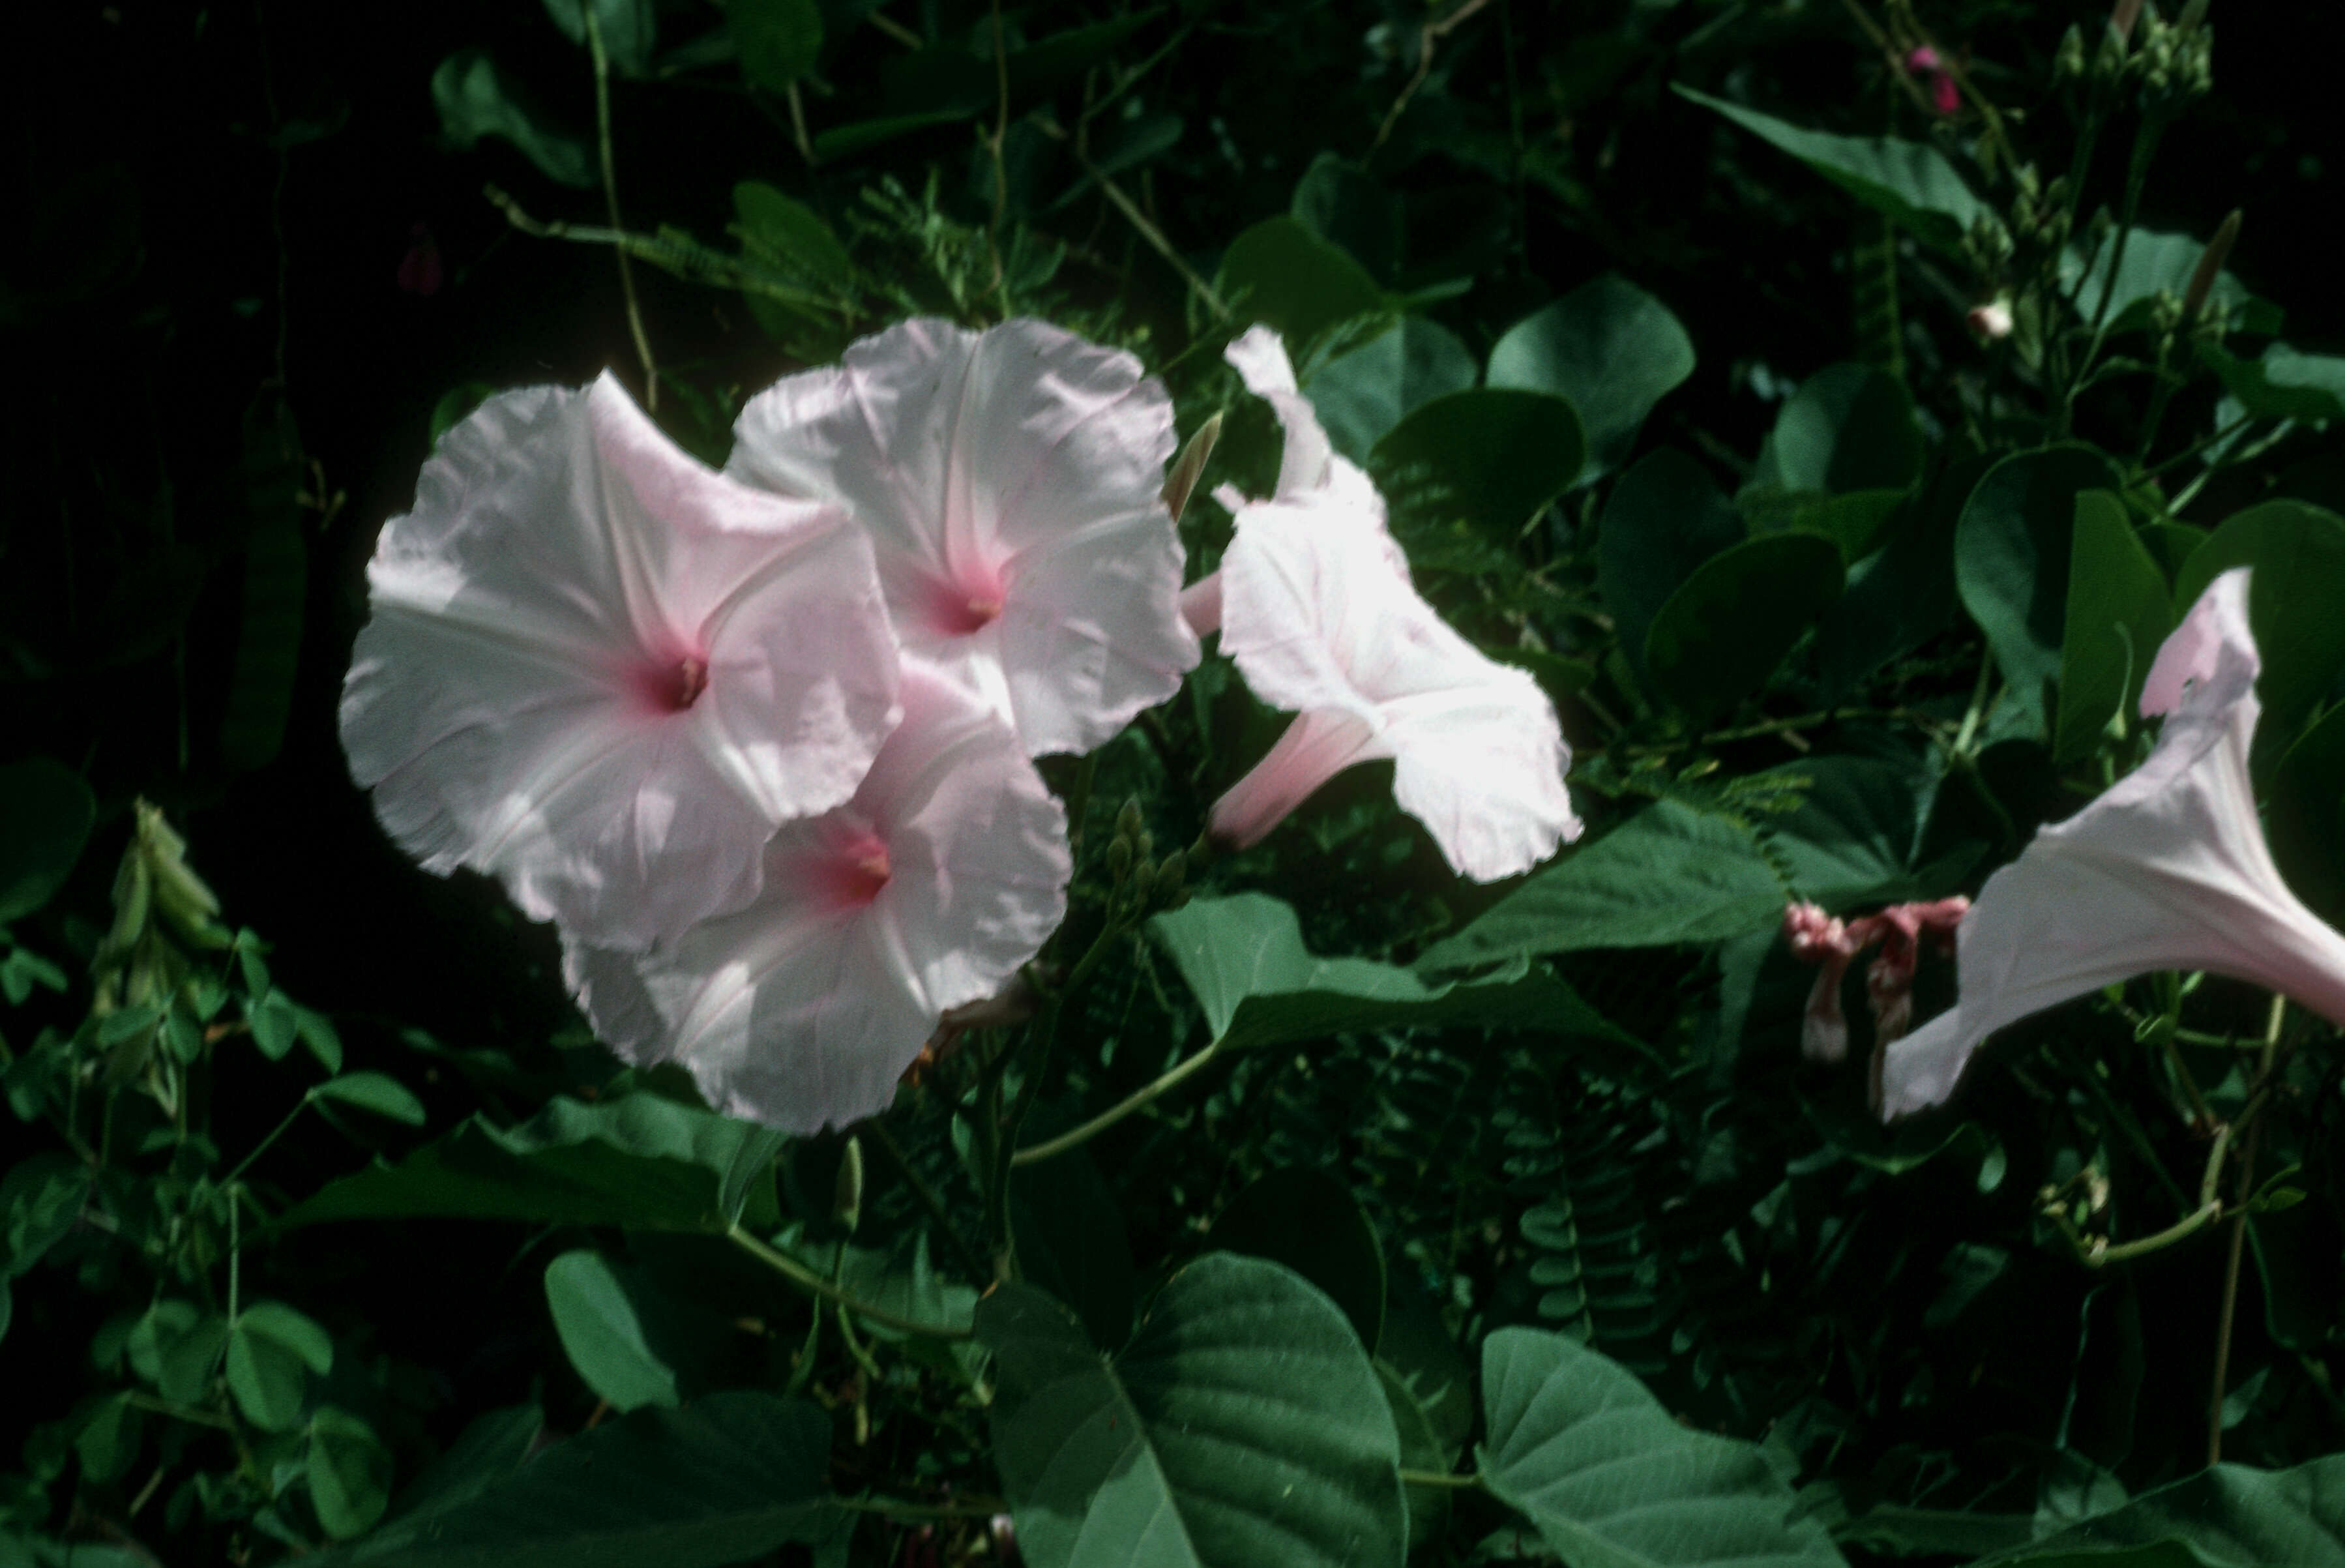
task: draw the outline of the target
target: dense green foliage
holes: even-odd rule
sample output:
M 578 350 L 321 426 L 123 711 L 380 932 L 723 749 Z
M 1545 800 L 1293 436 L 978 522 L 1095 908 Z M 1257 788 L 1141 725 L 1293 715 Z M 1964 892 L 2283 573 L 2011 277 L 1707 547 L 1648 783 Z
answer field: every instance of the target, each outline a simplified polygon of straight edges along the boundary
M 1791 900 L 1847 913 L 1966 891 L 2139 759 L 2147 657 L 2218 570 L 2252 564 L 2264 716 L 2253 759 L 2280 869 L 2324 918 L 2345 919 L 2345 358 L 2324 209 L 2333 69 L 2289 7 L 2159 9 L 1978 1 L 976 5 L 956 0 L 533 0 L 420 8 L 390 25 L 262 1 L 30 17 L 11 61 L 15 244 L 0 263 L 8 489 L 0 532 L 0 1568 L 287 1561 L 385 1564 L 1315 1564 L 2345 1563 L 2345 1060 L 2330 1028 L 2235 981 L 2154 974 L 2007 1030 L 1946 1109 L 1884 1127 L 1870 1107 L 1871 1028 L 1852 975 L 1849 1061 L 1801 1059 L 1810 981 L 1779 934 Z M 1280 730 L 1221 657 L 1092 758 L 1045 763 L 1074 821 L 1077 881 L 1031 1023 L 969 1031 L 918 1069 L 885 1117 L 809 1139 L 716 1116 L 675 1068 L 621 1072 L 563 997 L 553 942 L 479 878 L 430 879 L 382 839 L 340 760 L 333 699 L 365 602 L 359 565 L 436 436 L 493 389 L 617 371 L 686 449 L 720 462 L 745 398 L 895 319 L 1044 317 L 1134 351 L 1173 392 L 1182 434 L 1224 421 L 1183 532 L 1195 576 L 1230 538 L 1213 485 L 1266 490 L 1279 435 L 1220 355 L 1254 321 L 1281 329 L 1335 447 L 1376 477 L 1421 592 L 1477 645 L 1534 675 L 1562 712 L 1585 840 L 1510 883 L 1460 882 L 1376 765 L 1345 773 L 1256 850 L 1211 854 L 1204 812 Z M 1929 958 L 1919 1013 L 1952 1001 L 1953 965 Z

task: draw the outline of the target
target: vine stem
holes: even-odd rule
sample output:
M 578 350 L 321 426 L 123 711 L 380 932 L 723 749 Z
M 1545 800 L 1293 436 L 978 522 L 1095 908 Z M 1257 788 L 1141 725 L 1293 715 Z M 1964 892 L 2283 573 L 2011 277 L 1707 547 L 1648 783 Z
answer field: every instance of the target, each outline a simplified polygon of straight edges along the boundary
M 1480 1473 L 1462 1474 L 1420 1471 L 1403 1468 L 1397 1472 L 1404 1486 L 1419 1486 L 1457 1490 L 1487 1490 L 1487 1484 Z
M 965 1340 L 974 1338 L 973 1330 L 915 1321 L 867 1303 L 830 1282 L 785 1253 L 762 1241 L 736 1223 L 728 1227 L 727 1236 L 736 1245 L 808 1295 L 846 1308 L 872 1322 L 900 1332 L 943 1340 Z
M 1038 1163 L 1076 1148 L 1193 1077 L 1216 1058 L 1223 1042 L 1217 1039 L 1193 1056 L 1176 1065 L 1114 1106 L 1061 1135 L 1016 1151 L 1009 1159 L 1012 1167 Z
M 2248 1218 L 2246 1207 L 2253 1196 L 2253 1180 L 2262 1120 L 2259 1114 L 2248 1130 L 2236 1188 L 2238 1213 L 2232 1223 L 2222 1288 L 2208 1405 L 2208 1464 L 2210 1468 L 2221 1461 L 2224 1404 Z M 2269 1085 L 2275 1067 L 2286 1006 L 2285 996 L 2274 994 L 2265 1033 L 2257 1081 L 2259 1092 Z M 2253 1104 L 2260 1095 L 2251 1095 L 2251 1110 L 2261 1109 Z
M 615 165 L 609 99 L 607 55 L 600 26 L 597 5 L 590 2 L 581 5 L 594 70 L 601 173 L 610 225 L 614 230 L 624 230 L 615 178 Z M 642 319 L 629 256 L 624 248 L 614 251 L 631 333 L 645 376 L 645 411 L 657 412 L 658 371 Z

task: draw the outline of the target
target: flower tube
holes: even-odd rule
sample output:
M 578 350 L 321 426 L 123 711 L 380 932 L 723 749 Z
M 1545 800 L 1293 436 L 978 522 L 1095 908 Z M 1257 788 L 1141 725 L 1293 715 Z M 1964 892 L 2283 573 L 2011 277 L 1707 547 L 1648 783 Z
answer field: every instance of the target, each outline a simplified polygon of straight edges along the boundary
M 716 1109 L 802 1134 L 885 1110 L 900 1075 L 952 1011 L 998 996 L 1063 920 L 1071 866 L 1063 815 L 1010 728 L 959 681 L 907 659 L 901 687 L 903 717 L 850 802 L 825 816 L 785 826 L 765 849 L 763 891 L 748 908 L 706 923 L 645 956 L 572 942 L 565 948 L 565 973 L 602 1039 L 631 1062 L 681 1062 Z
M 1993 875 L 1957 932 L 1958 1004 L 1886 1050 L 1881 1108 L 1891 1118 L 1944 1101 L 1979 1045 L 1993 1031 L 2042 1010 L 2143 972 L 2201 969 L 2276 990 L 2333 1023 L 2345 1023 L 2345 940 L 2295 898 L 2272 860 L 2258 818 L 2248 759 L 2260 708 L 2254 688 L 2261 664 L 2249 623 L 2247 568 L 2218 576 L 2161 649 L 2144 687 L 2143 715 L 2169 714 L 2156 746 L 2142 765 L 2068 820 L 2041 830 L 2019 859 Z
M 1179 608 L 1183 556 L 1161 491 L 1175 442 L 1170 397 L 1136 360 L 1039 321 L 1013 320 L 980 334 L 936 319 L 914 319 L 852 344 L 839 365 L 788 377 L 752 400 L 738 419 L 728 473 L 776 494 L 842 503 L 870 535 L 891 616 L 906 650 L 949 672 L 1010 721 L 1030 755 L 1088 751 L 1111 738 L 1140 710 L 1169 698 L 1201 656 Z
M 746 901 L 757 891 L 761 847 L 783 821 L 837 807 L 852 794 L 894 721 L 897 657 L 868 545 L 837 507 L 774 498 L 708 470 L 668 442 L 607 373 L 584 392 L 542 386 L 500 394 L 446 433 L 421 473 L 414 509 L 385 524 L 368 572 L 372 618 L 357 638 L 340 707 L 340 733 L 352 771 L 392 839 L 435 873 L 467 866 L 499 877 L 524 912 L 596 942 L 641 947 Z

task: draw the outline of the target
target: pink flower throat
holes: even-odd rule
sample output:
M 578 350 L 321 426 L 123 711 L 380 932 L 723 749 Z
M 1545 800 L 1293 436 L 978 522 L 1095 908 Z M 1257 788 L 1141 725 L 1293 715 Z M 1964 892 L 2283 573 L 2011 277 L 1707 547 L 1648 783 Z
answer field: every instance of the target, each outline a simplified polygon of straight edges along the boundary
M 1004 590 L 998 578 L 990 573 L 971 573 L 933 585 L 929 596 L 928 615 L 935 632 L 947 636 L 971 636 L 1000 617 L 1004 606 Z
M 892 867 L 888 846 L 876 831 L 866 828 L 841 830 L 826 847 L 816 871 L 820 892 L 835 910 L 845 911 L 859 909 L 871 903 L 892 878 Z
M 638 693 L 653 710 L 665 715 L 690 710 L 707 689 L 709 674 L 705 657 L 687 654 L 670 662 L 637 666 L 633 672 Z

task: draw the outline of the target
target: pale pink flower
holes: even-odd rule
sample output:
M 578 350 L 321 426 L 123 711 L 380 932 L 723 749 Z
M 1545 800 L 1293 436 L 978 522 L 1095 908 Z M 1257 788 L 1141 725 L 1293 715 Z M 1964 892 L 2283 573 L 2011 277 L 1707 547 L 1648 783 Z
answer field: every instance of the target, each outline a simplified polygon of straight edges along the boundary
M 1563 782 L 1568 756 L 1553 708 L 1528 673 L 1493 662 L 1442 621 L 1388 562 L 1375 536 L 1327 514 L 1343 502 L 1325 493 L 1246 506 L 1223 565 L 1223 646 L 1258 698 L 1299 715 L 1264 759 L 1213 807 L 1209 827 L 1216 837 L 1239 848 L 1254 843 L 1334 774 L 1359 761 L 1391 759 L 1396 803 L 1426 825 L 1453 867 L 1469 878 L 1487 881 L 1528 870 L 1581 831 Z
M 1410 575 L 1406 555 L 1389 535 L 1384 501 L 1364 469 L 1335 452 L 1307 397 L 1303 394 L 1278 332 L 1258 324 L 1226 346 L 1223 358 L 1237 371 L 1248 390 L 1269 403 L 1284 432 L 1281 467 L 1270 501 L 1327 503 L 1318 514 L 1330 524 L 1369 531 L 1391 566 L 1406 579 Z M 1200 637 L 1220 629 L 1223 606 L 1219 573 L 1204 576 L 1183 593 L 1181 610 Z M 1234 516 L 1254 503 L 1226 483 L 1213 490 L 1214 499 Z
M 1962 99 L 1959 85 L 1938 52 L 1931 46 L 1922 46 L 1911 50 L 1903 59 L 1903 67 L 1921 81 L 1927 92 L 1933 109 L 1941 116 L 1952 116 L 1960 109 Z
M 2345 939 L 2302 905 L 2279 875 L 2259 825 L 2247 760 L 2260 709 L 2254 687 L 2261 666 L 2248 620 L 2248 571 L 2239 567 L 2217 577 L 2157 656 L 2143 695 L 2144 714 L 2171 710 L 2155 747 L 2143 764 L 2069 820 L 2041 830 L 2019 859 L 1993 875 L 1958 932 L 1959 1003 L 1887 1051 L 1882 1083 L 1883 1115 L 1893 1117 L 1944 1101 L 1979 1044 L 1994 1031 L 2044 1009 L 2147 972 L 2208 971 L 2269 987 L 2334 1023 L 2345 1023 Z
M 801 1134 L 846 1124 L 887 1108 L 898 1080 L 949 1012 L 999 994 L 1062 921 L 1071 865 L 1063 815 L 1005 722 L 958 681 L 908 658 L 901 685 L 903 717 L 849 804 L 817 819 L 786 825 L 766 848 L 764 891 L 748 908 L 707 922 L 645 956 L 569 943 L 564 970 L 602 1039 L 630 1061 L 683 1063 L 714 1107 Z
M 1183 556 L 1161 493 L 1175 439 L 1170 398 L 1135 359 L 1036 320 L 1014 320 L 980 334 L 937 319 L 913 319 L 851 345 L 839 365 L 790 376 L 751 401 L 738 420 L 728 473 L 778 494 L 842 502 L 870 535 L 894 623 L 906 650 L 950 671 L 1010 720 L 1030 755 L 1089 750 L 1114 736 L 1138 711 L 1171 697 L 1200 653 L 1178 610 Z
M 1983 339 L 1992 342 L 2009 337 L 2015 329 L 2015 319 L 2010 304 L 2005 299 L 1999 297 L 1988 302 L 1975 307 L 1966 312 L 1965 320 L 1971 330 Z
M 352 770 L 393 840 L 435 873 L 467 866 L 499 876 L 523 911 L 594 942 L 639 947 L 749 900 L 757 891 L 761 848 L 779 824 L 847 800 L 895 719 L 896 654 L 868 543 L 837 507 L 777 499 L 709 471 L 669 443 L 607 374 L 583 392 L 540 386 L 498 395 L 447 433 L 421 472 L 414 510 L 386 524 L 368 571 L 372 617 L 357 639 L 340 704 L 340 730 Z

